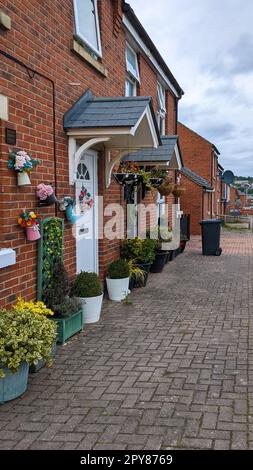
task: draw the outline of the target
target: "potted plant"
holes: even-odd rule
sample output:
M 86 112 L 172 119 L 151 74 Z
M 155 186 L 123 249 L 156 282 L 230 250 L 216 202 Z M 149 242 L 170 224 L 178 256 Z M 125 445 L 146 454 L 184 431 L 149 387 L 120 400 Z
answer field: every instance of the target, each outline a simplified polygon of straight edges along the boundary
M 17 171 L 17 182 L 19 186 L 30 185 L 31 183 L 29 176 L 32 169 L 42 162 L 38 159 L 35 159 L 25 151 L 20 149 L 16 149 L 18 150 L 13 150 L 9 153 L 8 168 Z
M 56 336 L 56 326 L 44 315 L 36 315 L 32 312 L 26 309 L 20 309 L 16 308 L 10 310 L 0 309 L 0 330 L 1 334 L 0 341 L 0 404 L 13 399 L 23 394 L 27 388 L 29 365 L 37 362 L 43 359 L 49 367 L 52 363 L 52 345 Z
M 61 260 L 58 260 L 52 270 L 52 274 L 45 289 L 43 291 L 43 300 L 46 305 L 55 314 L 50 318 L 57 323 L 57 342 L 63 344 L 64 342 L 75 334 L 83 329 L 83 313 L 81 304 L 78 298 L 69 298 L 70 286 L 67 273 Z
M 47 185 L 43 183 L 42 183 L 38 185 L 36 189 L 36 194 L 38 198 L 40 201 L 40 206 L 49 206 L 55 204 L 57 201 L 54 191 L 51 185 Z
M 16 303 L 13 307 L 14 310 L 20 312 L 25 310 L 30 312 L 34 314 L 35 315 L 42 315 L 50 317 L 54 314 L 52 310 L 48 309 L 44 303 L 40 301 L 26 301 L 21 297 L 19 297 L 17 302 Z M 44 359 L 40 359 L 37 363 L 33 363 L 29 368 L 29 372 L 31 373 L 35 373 L 39 371 L 40 369 L 46 365 L 46 361 Z M 56 354 L 56 338 L 52 345 L 52 349 L 51 354 L 53 358 Z
M 131 163 L 121 163 L 121 164 L 118 168 L 113 174 L 115 179 L 119 184 L 123 185 L 132 183 L 137 183 L 140 178 L 139 170 L 138 165 L 137 165 L 133 162 Z
M 108 274 L 106 278 L 107 289 L 110 300 L 119 301 L 124 300 L 129 293 L 129 285 L 130 271 L 128 262 L 121 258 L 111 263 L 108 267 Z
M 81 271 L 77 276 L 71 288 L 71 296 L 75 296 L 80 300 L 82 307 L 83 315 L 83 319 L 84 323 L 94 323 L 99 321 L 102 307 L 103 293 L 102 285 L 100 280 L 97 274 L 89 272 Z
M 150 272 L 150 267 L 155 258 L 155 247 L 156 245 L 155 240 L 149 239 L 151 238 L 142 239 L 138 237 L 133 238 L 135 239 L 128 239 L 124 240 L 122 244 L 121 251 L 122 257 L 128 260 L 133 260 L 135 265 L 144 271 L 144 279 L 142 283 L 139 279 L 137 284 L 134 285 L 137 287 L 141 287 L 146 286 L 149 270 Z
M 134 260 L 129 260 L 128 263 L 130 276 L 129 283 L 129 288 L 130 292 L 134 287 L 140 287 L 144 286 L 146 272 L 140 266 L 135 264 Z
M 41 215 L 34 211 L 25 210 L 19 215 L 18 220 L 18 224 L 23 228 L 25 228 L 26 232 L 26 237 L 28 241 L 35 241 L 39 239 L 40 239 L 39 223 L 41 219 Z
M 147 233 L 147 236 L 150 237 L 155 240 L 155 258 L 149 270 L 153 273 L 157 273 L 162 271 L 164 267 L 165 263 L 168 258 L 169 249 L 168 245 L 172 238 L 170 234 L 169 235 L 168 230 L 163 229 L 159 227 L 155 228 Z

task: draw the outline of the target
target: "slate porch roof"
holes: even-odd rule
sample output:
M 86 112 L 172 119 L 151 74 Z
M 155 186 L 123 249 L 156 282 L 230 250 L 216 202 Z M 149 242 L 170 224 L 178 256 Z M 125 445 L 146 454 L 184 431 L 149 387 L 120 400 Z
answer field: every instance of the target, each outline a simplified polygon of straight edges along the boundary
M 123 158 L 123 161 L 127 161 L 129 162 L 133 161 L 147 163 L 150 161 L 159 163 L 160 161 L 165 163 L 170 161 L 175 151 L 175 148 L 178 143 L 178 135 L 173 136 L 162 136 L 161 141 L 162 145 L 157 148 L 149 149 L 143 149 L 136 152 L 128 155 Z M 181 159 L 182 161 L 182 157 L 180 152 L 179 145 L 178 147 Z
M 135 126 L 147 108 L 149 107 L 159 142 L 160 142 L 160 137 L 154 112 L 151 97 L 112 97 L 100 98 L 94 97 L 90 89 L 87 92 L 83 94 L 79 100 L 75 102 L 73 106 L 65 113 L 63 120 L 64 129 L 83 128 L 104 128 L 121 127 L 131 128 Z
M 213 189 L 209 182 L 205 179 L 199 175 L 188 168 L 187 167 L 183 167 L 181 170 L 181 172 L 182 174 L 190 179 L 197 184 L 210 191 L 213 190 Z

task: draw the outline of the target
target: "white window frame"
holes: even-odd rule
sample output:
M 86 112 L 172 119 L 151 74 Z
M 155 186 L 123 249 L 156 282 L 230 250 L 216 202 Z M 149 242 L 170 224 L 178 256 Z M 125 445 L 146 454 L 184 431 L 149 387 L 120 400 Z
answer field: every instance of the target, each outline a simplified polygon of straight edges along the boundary
M 136 96 L 137 94 L 137 84 L 135 80 L 134 80 L 127 74 L 125 79 L 125 96 L 127 97 Z M 134 93 L 133 95 L 128 95 L 126 92 L 127 91 L 126 88 L 126 83 L 127 81 L 131 83 L 133 85 L 133 89 Z
M 125 58 L 126 62 L 126 66 L 127 74 L 129 74 L 131 78 L 140 83 L 140 78 L 138 60 L 137 55 L 134 49 L 127 43 L 126 42 Z M 127 56 L 127 49 L 128 49 L 134 54 L 135 58 L 135 63 L 136 73 L 134 72 L 132 67 L 131 64 L 129 64 Z
M 79 19 L 77 1 L 79 0 L 73 0 L 74 10 L 75 31 L 77 36 L 99 57 L 101 58 L 102 56 L 102 51 L 100 33 L 99 19 L 98 15 L 97 0 L 92 0 L 94 5 L 95 15 L 95 23 L 97 38 L 98 44 L 98 48 L 97 48 L 92 44 L 89 41 L 81 32 L 79 26 L 80 22 Z
M 165 129 L 166 109 L 166 90 L 163 86 L 158 80 L 157 83 L 157 90 L 158 108 L 157 119 L 158 127 L 160 131 L 161 135 L 165 135 Z

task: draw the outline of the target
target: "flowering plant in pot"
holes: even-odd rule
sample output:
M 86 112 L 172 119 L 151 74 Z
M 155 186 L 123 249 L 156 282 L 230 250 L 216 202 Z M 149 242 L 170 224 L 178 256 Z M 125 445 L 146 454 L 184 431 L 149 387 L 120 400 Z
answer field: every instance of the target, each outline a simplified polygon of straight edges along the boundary
M 53 316 L 54 312 L 46 307 L 46 305 L 41 301 L 26 301 L 21 297 L 19 297 L 16 303 L 13 307 L 14 310 L 20 312 L 24 311 L 28 311 L 35 315 Z M 40 360 L 35 363 L 31 364 L 29 368 L 29 372 L 34 373 L 38 371 L 43 367 L 47 364 L 46 363 L 45 359 L 41 358 Z M 52 345 L 52 352 L 51 350 L 52 359 L 56 354 L 56 339 L 55 339 Z
M 29 174 L 34 167 L 35 167 L 42 162 L 38 159 L 35 159 L 24 150 L 16 149 L 18 150 L 13 150 L 9 153 L 8 168 L 16 171 L 17 173 L 18 185 L 21 186 L 26 185 L 30 185 L 31 183 L 29 176 Z
M 102 307 L 103 293 L 102 285 L 100 279 L 96 273 L 81 271 L 77 276 L 71 287 L 70 295 L 77 297 L 81 301 L 84 319 L 84 323 L 94 323 L 99 321 Z
M 36 194 L 38 198 L 40 201 L 40 206 L 49 206 L 55 204 L 57 201 L 54 191 L 51 185 L 47 185 L 43 183 L 42 183 L 38 185 L 36 189 Z
M 125 162 L 126 163 L 121 163 L 120 165 L 114 173 L 114 177 L 117 182 L 122 185 L 132 183 L 137 183 L 139 178 L 140 178 L 139 167 L 133 162 L 129 163 Z
M 33 211 L 25 210 L 19 215 L 18 220 L 18 224 L 23 228 L 25 228 L 26 232 L 26 236 L 28 241 L 34 241 L 40 239 L 39 223 L 41 219 L 42 218 L 40 214 Z
M 27 309 L 17 308 L 9 310 L 0 309 L 0 330 L 1 334 L 0 341 L 0 403 L 11 400 L 21 395 L 26 391 L 27 385 L 29 365 L 38 363 L 41 359 L 45 360 L 46 365 L 50 366 L 52 363 L 52 345 L 56 336 L 56 326 L 44 315 L 37 315 Z
M 129 285 L 130 271 L 128 262 L 121 258 L 111 263 L 108 267 L 106 281 L 108 294 L 110 300 L 119 301 L 124 300 L 129 293 Z
M 53 316 L 50 318 L 57 323 L 57 342 L 62 344 L 73 335 L 83 329 L 83 315 L 81 303 L 78 298 L 72 297 L 74 298 L 69 297 L 70 291 L 70 285 L 67 273 L 61 260 L 59 259 L 55 264 L 52 270 L 52 274 L 43 292 L 42 298 L 47 307 L 48 308 L 53 311 Z

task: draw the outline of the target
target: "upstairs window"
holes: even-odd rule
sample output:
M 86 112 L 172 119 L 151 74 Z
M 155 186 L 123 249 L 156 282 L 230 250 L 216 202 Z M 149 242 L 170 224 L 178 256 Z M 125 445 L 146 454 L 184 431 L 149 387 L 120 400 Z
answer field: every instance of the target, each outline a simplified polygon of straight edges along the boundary
M 140 81 L 138 62 L 137 55 L 135 51 L 127 44 L 126 49 L 126 70 L 125 91 L 125 96 L 136 96 L 137 92 L 137 85 Z
M 100 57 L 102 56 L 99 25 L 97 5 L 97 0 L 74 0 L 74 8 L 75 28 L 76 34 L 96 55 Z
M 158 114 L 157 121 L 159 129 L 161 135 L 165 135 L 165 127 L 166 107 L 166 92 L 164 87 L 158 82 L 157 84 L 157 88 L 158 108 Z

